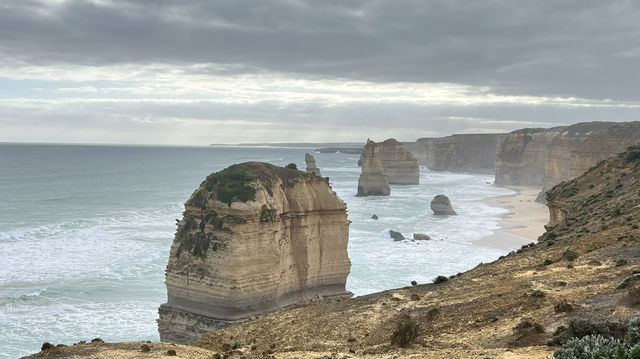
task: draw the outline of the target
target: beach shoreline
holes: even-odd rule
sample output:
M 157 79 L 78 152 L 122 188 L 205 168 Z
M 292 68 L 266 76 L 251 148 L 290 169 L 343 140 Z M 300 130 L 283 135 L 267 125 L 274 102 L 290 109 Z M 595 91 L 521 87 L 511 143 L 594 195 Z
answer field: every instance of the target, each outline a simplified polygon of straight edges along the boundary
M 526 244 L 537 241 L 537 238 L 545 232 L 544 225 L 548 224 L 549 216 L 547 205 L 534 201 L 540 192 L 540 188 L 532 186 L 502 186 L 516 192 L 516 193 L 498 197 L 486 198 L 484 200 L 492 205 L 507 209 L 509 212 L 501 216 L 498 229 L 494 230 L 492 234 L 484 237 L 474 242 L 475 245 L 497 248 L 509 251 L 514 250 Z

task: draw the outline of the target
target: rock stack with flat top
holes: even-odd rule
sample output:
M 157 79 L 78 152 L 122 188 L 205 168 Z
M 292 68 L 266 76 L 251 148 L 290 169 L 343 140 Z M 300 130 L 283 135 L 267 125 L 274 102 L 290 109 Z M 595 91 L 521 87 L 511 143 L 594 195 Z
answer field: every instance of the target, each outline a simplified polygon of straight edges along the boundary
M 387 177 L 389 184 L 412 185 L 419 184 L 419 175 L 420 175 L 418 162 L 411 152 L 406 150 L 403 144 L 392 138 L 377 144 L 380 148 L 380 156 L 382 165 L 384 172 Z
M 323 178 L 300 171 L 257 162 L 248 162 L 232 166 L 207 177 L 186 203 L 183 217 L 178 223 L 178 229 L 173 242 L 166 271 L 168 302 L 160 306 L 158 323 L 161 340 L 182 343 L 193 341 L 205 333 L 217 330 L 298 303 L 330 297 L 351 296 L 344 286 L 351 267 L 347 249 L 349 225 L 345 205 Z
M 362 154 L 362 171 L 358 181 L 357 196 L 388 196 L 390 193 L 390 187 L 382 165 L 380 154 L 381 149 L 375 142 L 368 139 Z

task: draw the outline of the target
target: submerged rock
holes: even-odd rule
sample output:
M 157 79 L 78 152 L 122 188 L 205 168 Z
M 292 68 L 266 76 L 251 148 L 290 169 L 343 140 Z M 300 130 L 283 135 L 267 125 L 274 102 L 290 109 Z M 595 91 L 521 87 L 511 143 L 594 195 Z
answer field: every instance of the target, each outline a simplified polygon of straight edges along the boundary
M 185 204 L 184 216 L 179 222 L 166 271 L 168 302 L 160 306 L 158 323 L 161 340 L 182 343 L 193 341 L 203 334 L 294 304 L 327 297 L 351 296 L 344 288 L 350 269 L 347 247 L 349 225 L 345 204 L 335 193 L 323 178 L 293 169 L 289 169 L 258 162 L 249 162 L 230 167 L 207 178 Z
M 452 206 L 448 197 L 444 195 L 436 195 L 429 205 L 431 209 L 434 213 L 434 215 L 457 215 L 457 213 L 453 210 Z
M 306 171 L 307 173 L 311 173 L 316 175 L 321 178 L 321 173 L 319 168 L 317 168 L 315 159 L 312 154 L 306 153 L 305 156 L 306 167 Z
M 371 219 L 376 220 L 378 220 L 378 216 L 375 214 L 373 215 L 372 215 Z
M 362 155 L 363 164 L 362 167 L 362 171 L 358 181 L 358 185 L 357 196 L 388 196 L 390 193 L 389 183 L 383 169 L 380 154 L 380 147 L 378 147 L 374 141 L 368 140 L 364 148 Z
M 394 241 L 400 241 L 405 240 L 405 238 L 400 232 L 392 231 L 394 230 L 389 230 L 389 234 L 392 239 L 394 239 Z
M 414 233 L 413 235 L 413 239 L 416 240 L 431 240 L 431 237 L 425 234 L 419 233 Z

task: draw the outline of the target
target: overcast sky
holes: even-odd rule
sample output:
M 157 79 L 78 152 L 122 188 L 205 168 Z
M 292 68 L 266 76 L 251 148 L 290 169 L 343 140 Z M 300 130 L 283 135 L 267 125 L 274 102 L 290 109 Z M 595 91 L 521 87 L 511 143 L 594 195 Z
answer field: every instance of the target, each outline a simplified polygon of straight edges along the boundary
M 592 120 L 615 121 L 640 120 L 640 1 L 590 0 L 541 1 L 499 0 L 365 0 L 230 0 L 226 1 L 148 0 L 1 0 L 0 5 L 0 141 L 171 144 L 205 145 L 211 143 L 360 141 L 393 137 L 404 140 L 461 133 L 505 132 L 524 127 L 548 127 Z

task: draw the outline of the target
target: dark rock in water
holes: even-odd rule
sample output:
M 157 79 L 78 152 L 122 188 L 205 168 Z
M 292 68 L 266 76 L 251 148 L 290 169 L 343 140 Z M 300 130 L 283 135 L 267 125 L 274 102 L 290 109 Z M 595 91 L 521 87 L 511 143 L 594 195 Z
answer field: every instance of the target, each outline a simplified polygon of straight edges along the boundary
M 413 239 L 416 240 L 428 240 L 432 239 L 428 235 L 420 233 L 414 233 L 413 235 Z
M 389 230 L 389 233 L 392 239 L 393 237 L 394 241 L 400 241 L 405 240 L 405 238 L 400 232 L 392 231 L 394 230 Z
M 378 220 L 378 216 L 375 214 L 373 215 L 372 215 L 371 219 L 376 220 Z
M 451 205 L 450 201 L 448 197 L 444 195 L 436 195 L 431 202 L 430 207 L 435 215 L 458 215 L 453 209 Z
M 411 285 L 413 286 L 417 285 L 417 281 L 413 280 L 412 282 L 411 280 Z

